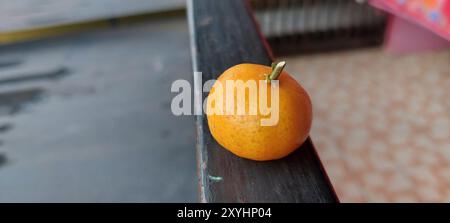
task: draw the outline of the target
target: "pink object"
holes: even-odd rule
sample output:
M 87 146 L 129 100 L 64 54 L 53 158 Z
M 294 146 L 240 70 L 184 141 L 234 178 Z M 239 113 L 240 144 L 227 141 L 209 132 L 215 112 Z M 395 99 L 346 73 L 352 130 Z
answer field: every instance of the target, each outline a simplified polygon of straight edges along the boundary
M 370 3 L 374 6 L 383 10 L 387 11 L 392 14 L 424 27 L 443 37 L 450 41 L 450 0 L 371 0 Z
M 424 28 L 406 20 L 396 16 L 390 16 L 388 22 L 388 26 L 386 31 L 385 42 L 384 44 L 386 48 L 386 50 L 392 53 L 401 53 L 399 54 L 417 52 L 430 50 L 434 50 L 445 49 L 450 48 L 450 41 L 447 40 Z

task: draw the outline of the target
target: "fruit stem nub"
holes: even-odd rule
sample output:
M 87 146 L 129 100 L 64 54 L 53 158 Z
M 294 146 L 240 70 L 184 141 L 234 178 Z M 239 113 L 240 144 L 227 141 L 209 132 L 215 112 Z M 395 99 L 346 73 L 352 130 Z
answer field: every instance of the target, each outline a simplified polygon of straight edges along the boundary
M 284 61 L 283 61 L 276 63 L 272 63 L 272 71 L 270 75 L 268 76 L 268 80 L 274 80 L 278 79 L 278 78 L 282 72 L 286 64 L 286 62 Z

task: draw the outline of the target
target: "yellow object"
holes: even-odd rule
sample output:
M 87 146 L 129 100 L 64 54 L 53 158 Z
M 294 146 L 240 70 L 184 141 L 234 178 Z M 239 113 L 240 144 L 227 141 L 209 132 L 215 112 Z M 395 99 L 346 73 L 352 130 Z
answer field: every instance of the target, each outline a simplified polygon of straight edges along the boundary
M 0 44 L 7 44 L 27 41 L 74 33 L 92 30 L 108 28 L 118 26 L 128 25 L 140 22 L 147 21 L 151 19 L 159 18 L 177 15 L 185 14 L 184 9 L 175 9 L 168 11 L 152 12 L 135 15 L 126 16 L 115 18 L 109 18 L 96 20 L 76 22 L 77 23 L 64 24 L 41 27 L 33 27 L 29 29 L 0 32 Z

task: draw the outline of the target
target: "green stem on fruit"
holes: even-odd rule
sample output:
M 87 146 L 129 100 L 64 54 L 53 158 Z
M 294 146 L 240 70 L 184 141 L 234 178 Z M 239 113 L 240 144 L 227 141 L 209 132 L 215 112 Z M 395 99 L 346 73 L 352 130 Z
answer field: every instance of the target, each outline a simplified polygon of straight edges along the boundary
M 271 69 L 274 70 L 277 63 L 276 62 L 272 62 L 271 65 Z
M 281 74 L 286 64 L 286 62 L 284 61 L 283 61 L 276 63 L 272 63 L 272 71 L 270 75 L 268 75 L 267 79 L 270 80 L 277 80 Z

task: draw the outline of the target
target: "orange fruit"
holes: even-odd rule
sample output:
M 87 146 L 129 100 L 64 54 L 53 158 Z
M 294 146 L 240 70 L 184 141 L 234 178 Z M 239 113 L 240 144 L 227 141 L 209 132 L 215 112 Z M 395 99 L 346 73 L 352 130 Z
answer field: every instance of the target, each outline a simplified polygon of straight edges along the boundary
M 285 63 L 281 62 L 271 67 L 255 64 L 241 64 L 231 67 L 222 74 L 213 85 L 209 94 L 206 109 L 208 124 L 212 135 L 217 142 L 226 149 L 240 157 L 260 161 L 273 160 L 283 158 L 298 148 L 308 137 L 312 121 L 312 108 L 311 101 L 307 93 L 296 80 L 283 70 Z M 263 113 L 258 108 L 256 114 L 249 114 L 249 108 L 255 106 L 250 100 L 250 90 L 245 89 L 245 103 L 238 103 L 237 89 L 226 89 L 226 80 L 241 80 L 244 82 L 251 80 L 257 81 L 257 88 L 259 93 L 263 84 L 267 86 L 267 103 L 275 109 L 271 114 Z M 240 109 L 245 109 L 246 114 L 219 114 L 211 112 L 221 103 L 219 100 L 213 102 L 212 95 L 215 94 L 215 97 L 222 97 L 222 106 L 226 107 L 226 102 L 232 99 L 226 97 L 228 91 L 233 90 L 234 96 L 234 103 L 228 102 L 235 106 L 235 110 Z M 278 106 L 271 104 L 272 97 L 271 92 L 273 83 L 265 81 L 268 77 L 278 80 L 279 89 Z M 261 119 L 266 119 L 278 111 L 279 118 L 276 124 L 269 126 L 261 126 Z M 260 102 L 258 95 L 257 105 L 259 106 Z M 222 86 L 220 92 L 218 84 Z

